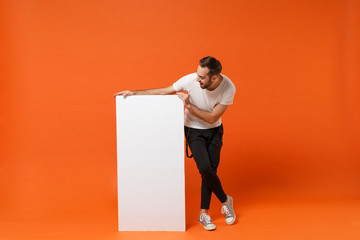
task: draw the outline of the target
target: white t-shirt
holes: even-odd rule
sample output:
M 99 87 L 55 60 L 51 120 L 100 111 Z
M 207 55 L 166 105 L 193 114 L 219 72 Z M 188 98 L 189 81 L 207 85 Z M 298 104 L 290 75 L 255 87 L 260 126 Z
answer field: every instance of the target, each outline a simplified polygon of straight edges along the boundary
M 199 82 L 197 82 L 197 73 L 192 73 L 181 78 L 173 84 L 173 88 L 177 91 L 187 91 L 190 97 L 190 102 L 197 107 L 202 110 L 206 111 L 211 112 L 215 106 L 219 103 L 223 105 L 230 105 L 233 103 L 234 95 L 236 90 L 234 85 L 229 78 L 222 74 L 223 79 L 219 86 L 215 90 L 211 91 L 201 88 Z M 184 122 L 185 126 L 198 129 L 208 129 L 220 126 L 222 122 L 220 117 L 213 125 L 199 118 L 194 115 L 187 109 L 185 111 L 185 118 Z

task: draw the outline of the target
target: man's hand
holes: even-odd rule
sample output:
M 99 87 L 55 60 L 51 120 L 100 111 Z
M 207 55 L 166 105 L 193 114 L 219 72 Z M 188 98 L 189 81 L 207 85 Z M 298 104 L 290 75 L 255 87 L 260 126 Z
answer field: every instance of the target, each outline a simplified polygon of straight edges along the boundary
M 180 92 L 178 92 L 176 93 L 178 97 L 182 100 L 185 107 L 188 108 L 189 108 L 191 103 L 190 104 L 189 98 L 189 94 L 187 94 Z
M 118 96 L 122 96 L 126 97 L 129 96 L 134 95 L 136 94 L 132 91 L 128 90 L 120 92 L 119 92 L 115 94 L 114 93 L 114 97 Z

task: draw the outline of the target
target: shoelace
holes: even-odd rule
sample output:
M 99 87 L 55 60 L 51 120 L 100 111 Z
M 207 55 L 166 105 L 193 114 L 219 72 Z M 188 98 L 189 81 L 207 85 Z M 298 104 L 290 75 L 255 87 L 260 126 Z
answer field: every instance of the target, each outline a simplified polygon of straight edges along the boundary
M 221 213 L 224 214 L 226 215 L 224 216 L 230 216 L 230 211 L 227 205 L 223 205 L 221 209 Z
M 208 215 L 203 213 L 203 214 L 200 215 L 200 222 L 204 222 L 205 224 L 206 225 L 211 224 L 211 217 Z

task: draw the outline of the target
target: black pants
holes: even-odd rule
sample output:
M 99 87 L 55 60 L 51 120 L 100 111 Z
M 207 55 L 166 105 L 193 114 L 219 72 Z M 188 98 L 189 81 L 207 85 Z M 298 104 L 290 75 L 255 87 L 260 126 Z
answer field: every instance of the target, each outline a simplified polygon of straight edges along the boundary
M 201 194 L 201 209 L 209 209 L 211 199 L 212 191 L 216 195 L 219 200 L 223 203 L 227 200 L 227 196 L 224 191 L 222 187 L 221 183 L 217 175 L 217 169 L 219 165 L 221 147 L 222 149 L 223 125 L 215 128 L 207 129 L 197 129 L 185 127 L 185 136 L 196 163 L 202 179 Z

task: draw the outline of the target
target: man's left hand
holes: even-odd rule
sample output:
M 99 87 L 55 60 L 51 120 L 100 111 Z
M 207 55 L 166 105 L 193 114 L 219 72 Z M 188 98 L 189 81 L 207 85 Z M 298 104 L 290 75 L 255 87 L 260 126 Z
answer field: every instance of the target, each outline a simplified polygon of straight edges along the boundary
M 182 100 L 185 107 L 188 108 L 189 108 L 191 104 L 189 100 L 189 94 L 187 94 L 180 92 L 178 92 L 176 93 L 178 97 Z

